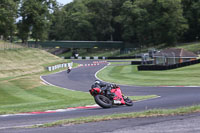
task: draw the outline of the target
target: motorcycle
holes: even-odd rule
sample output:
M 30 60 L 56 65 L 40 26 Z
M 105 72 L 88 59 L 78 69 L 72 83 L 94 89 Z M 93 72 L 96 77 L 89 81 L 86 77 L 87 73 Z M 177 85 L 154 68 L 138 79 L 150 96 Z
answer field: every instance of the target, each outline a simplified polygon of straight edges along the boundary
M 92 86 L 90 90 L 89 91 L 92 96 L 93 96 L 96 103 L 103 108 L 110 108 L 114 105 L 123 105 L 132 106 L 133 104 L 132 100 L 122 94 L 120 87 L 114 84 L 107 85 L 107 89 L 103 89 L 100 87 L 93 85 Z

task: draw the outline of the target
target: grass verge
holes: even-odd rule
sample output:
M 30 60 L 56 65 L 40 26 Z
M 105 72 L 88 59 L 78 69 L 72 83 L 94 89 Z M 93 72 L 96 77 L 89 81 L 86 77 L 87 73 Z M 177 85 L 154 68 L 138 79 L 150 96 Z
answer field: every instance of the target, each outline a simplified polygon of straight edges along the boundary
M 73 91 L 61 88 L 51 86 L 41 85 L 40 81 L 37 76 L 33 76 L 29 77 L 27 76 L 25 77 L 20 77 L 19 79 L 15 79 L 3 84 L 0 84 L 0 88 L 1 92 L 0 95 L 0 114 L 11 114 L 23 112 L 41 111 L 57 109 L 62 108 L 82 106 L 95 104 L 93 97 L 88 93 L 81 92 L 77 91 Z M 130 96 L 131 99 L 135 101 L 148 99 L 158 97 L 155 95 L 148 95 L 146 96 Z
M 200 112 L 200 105 L 196 105 L 196 106 L 187 107 L 183 107 L 176 109 L 161 109 L 149 110 L 142 112 L 136 112 L 128 113 L 116 114 L 100 116 L 81 117 L 79 118 L 69 119 L 57 121 L 52 123 L 48 123 L 41 125 L 32 126 L 32 128 L 44 127 L 48 127 L 59 126 L 65 125 L 80 124 L 94 122 L 104 121 L 111 120 L 125 119 L 132 118 L 137 118 L 152 117 L 165 116 L 182 115 L 190 113 Z
M 105 81 L 114 83 L 119 84 L 133 85 L 140 86 L 200 86 L 199 77 L 200 79 L 200 64 L 195 64 L 197 65 L 193 65 L 186 67 L 180 68 L 172 70 L 160 71 L 139 71 L 137 70 L 137 66 L 133 65 L 129 65 L 113 66 L 115 65 L 108 66 L 97 74 L 97 77 Z
M 65 108 L 70 107 L 82 106 L 90 104 L 94 104 L 94 101 L 91 96 L 87 93 L 79 92 L 75 92 L 70 90 L 66 90 L 64 89 L 51 86 L 40 85 L 36 85 L 40 83 L 39 82 L 35 82 L 37 83 L 33 85 L 29 85 L 31 84 L 28 79 L 23 79 L 25 80 L 27 84 L 21 83 L 22 82 L 23 82 L 21 78 L 20 80 L 16 80 L 12 81 L 13 85 L 7 84 L 0 87 L 1 88 L 0 103 L 0 114 L 7 114 L 25 112 L 39 111 L 43 111 L 51 109 Z
M 154 95 L 147 95 L 145 96 L 127 96 L 133 101 L 138 101 L 150 99 L 157 98 L 160 96 Z

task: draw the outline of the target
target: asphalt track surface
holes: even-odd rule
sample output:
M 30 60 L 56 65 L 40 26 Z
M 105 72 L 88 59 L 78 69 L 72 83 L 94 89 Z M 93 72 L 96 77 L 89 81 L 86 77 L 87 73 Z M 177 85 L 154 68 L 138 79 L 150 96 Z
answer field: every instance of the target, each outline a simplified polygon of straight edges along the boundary
M 10 128 L 23 126 L 27 125 L 40 124 L 69 118 L 73 118 L 89 116 L 104 115 L 116 113 L 136 112 L 140 111 L 144 111 L 150 109 L 157 109 L 164 108 L 168 109 L 194 105 L 200 104 L 200 87 L 146 87 L 128 86 L 120 85 L 121 88 L 124 94 L 129 96 L 140 95 L 156 95 L 160 96 L 159 98 L 142 101 L 134 103 L 134 106 L 130 107 L 125 106 L 121 106 L 108 109 L 97 108 L 93 109 L 82 109 L 71 111 L 52 113 L 47 114 L 27 115 L 19 115 L 3 117 L 0 117 L 0 132 L 9 132 Z M 73 69 L 68 75 L 66 71 L 44 76 L 41 76 L 44 80 L 53 85 L 78 91 L 88 92 L 92 83 L 93 83 L 96 78 L 94 76 L 96 72 L 105 67 L 108 63 L 102 63 L 95 66 L 84 66 Z M 76 63 L 85 64 L 90 64 L 94 61 L 84 60 L 76 61 Z M 16 131 L 18 130 L 13 130 Z

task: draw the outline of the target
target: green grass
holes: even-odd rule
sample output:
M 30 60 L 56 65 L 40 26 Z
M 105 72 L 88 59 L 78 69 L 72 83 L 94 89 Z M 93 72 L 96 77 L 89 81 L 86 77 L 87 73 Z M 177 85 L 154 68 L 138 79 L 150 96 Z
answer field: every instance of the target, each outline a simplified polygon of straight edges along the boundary
M 97 116 L 84 117 L 68 119 L 57 121 L 52 123 L 48 123 L 40 125 L 32 126 L 32 128 L 41 127 L 49 127 L 65 125 L 79 124 L 95 122 L 111 120 L 125 119 L 136 118 L 152 117 L 165 116 L 183 115 L 189 113 L 191 113 L 200 112 L 200 107 L 198 104 L 197 106 L 185 107 L 180 108 L 176 109 L 161 109 L 149 110 L 141 112 L 133 112 L 129 113 L 115 114 L 115 113 L 111 115 Z
M 65 60 L 62 59 L 48 53 L 42 50 L 31 48 L 21 48 L 23 49 L 11 50 L 1 50 L 0 53 L 0 64 L 1 62 L 0 69 L 0 78 L 4 78 L 9 77 L 18 76 L 22 75 L 35 73 L 42 72 L 46 69 L 45 68 L 43 65 L 50 63 L 60 62 L 64 62 Z
M 187 43 L 177 46 L 177 48 L 184 48 L 186 50 L 191 51 L 197 53 L 199 50 L 200 52 L 200 42 L 195 42 L 193 43 Z
M 16 81 L 13 82 L 17 82 L 14 85 L 6 84 L 0 86 L 0 93 L 1 91 L 0 98 L 0 114 L 16 113 L 23 112 L 38 111 L 42 111 L 52 109 L 64 108 L 71 107 L 82 106 L 90 104 L 94 104 L 94 100 L 93 99 L 88 93 L 78 92 L 63 89 L 50 86 L 41 86 L 30 88 Z
M 130 65 L 132 63 L 130 62 L 110 62 L 110 65 Z
M 73 91 L 66 89 L 50 86 L 41 84 L 41 82 L 38 75 L 34 75 L 30 76 L 23 76 L 9 80 L 5 80 L 0 82 L 0 114 L 18 113 L 21 112 L 40 111 L 63 108 L 80 106 L 91 105 L 95 104 L 93 97 L 88 93 L 76 91 Z M 135 101 L 153 98 L 158 97 L 154 95 L 150 95 L 148 96 L 131 96 L 129 97 Z
M 46 110 L 63 108 L 80 106 L 91 105 L 95 104 L 93 97 L 88 93 L 76 91 L 72 91 L 67 89 L 60 88 L 46 85 L 43 85 L 39 78 L 39 75 L 33 75 L 31 76 L 22 76 L 15 78 L 0 81 L 0 114 L 18 113 L 21 112 L 42 111 Z M 154 98 L 157 96 L 152 95 L 148 96 L 141 96 L 129 97 L 135 101 L 140 100 L 152 98 Z
M 176 69 L 172 70 L 162 71 L 139 71 L 137 70 L 137 66 L 133 65 L 113 66 L 109 66 L 104 69 L 97 74 L 98 78 L 102 79 L 102 80 L 114 83 L 121 84 L 131 85 L 142 86 L 163 86 L 168 85 L 172 86 L 176 85 L 193 86 L 200 86 L 200 81 L 199 83 L 200 75 L 200 64 L 190 66 Z
M 133 101 L 138 101 L 150 99 L 157 98 L 159 97 L 156 95 L 147 95 L 145 96 L 127 96 Z

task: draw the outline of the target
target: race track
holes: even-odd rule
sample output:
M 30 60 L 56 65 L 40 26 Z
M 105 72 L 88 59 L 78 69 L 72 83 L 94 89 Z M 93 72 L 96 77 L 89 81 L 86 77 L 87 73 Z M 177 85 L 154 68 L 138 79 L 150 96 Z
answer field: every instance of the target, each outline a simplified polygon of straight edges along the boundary
M 134 112 L 139 111 L 143 111 L 148 109 L 163 108 L 174 108 L 193 105 L 200 104 L 200 87 L 146 87 L 128 86 L 120 85 L 121 88 L 124 94 L 129 96 L 140 95 L 159 95 L 159 98 L 142 101 L 133 103 L 135 105 L 131 107 L 123 106 L 107 109 L 98 108 L 90 109 L 82 109 L 78 110 L 61 112 L 44 114 L 30 115 L 18 115 L 2 117 L 0 115 L 0 131 L 4 129 L 16 126 L 20 126 L 38 124 L 64 119 L 71 118 L 81 117 L 85 116 L 102 115 L 117 113 Z M 73 62 L 80 63 L 84 66 L 73 69 L 69 74 L 65 71 L 49 75 L 42 76 L 42 79 L 51 84 L 57 86 L 74 90 L 88 92 L 92 83 L 93 83 L 95 79 L 95 73 L 106 66 L 108 63 L 100 63 L 99 65 L 91 66 L 85 66 L 85 64 L 92 64 L 94 61 L 84 60 L 77 60 Z

